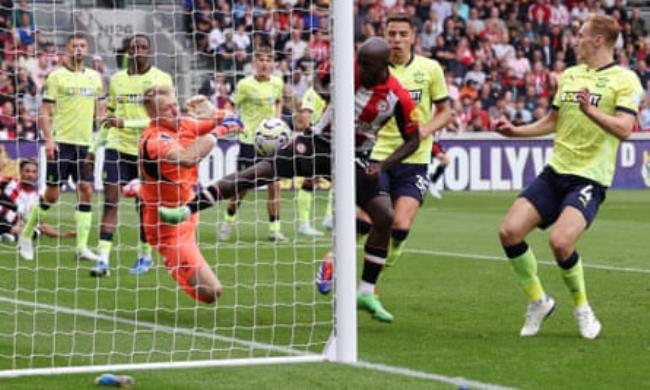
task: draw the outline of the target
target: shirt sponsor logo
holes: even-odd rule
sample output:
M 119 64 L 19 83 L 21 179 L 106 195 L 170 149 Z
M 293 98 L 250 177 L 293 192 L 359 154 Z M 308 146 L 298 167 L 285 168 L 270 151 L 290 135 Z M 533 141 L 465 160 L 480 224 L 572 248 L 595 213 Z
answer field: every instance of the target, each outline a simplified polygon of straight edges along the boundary
M 120 95 L 116 96 L 116 99 L 117 103 L 124 104 L 143 104 L 144 102 L 144 96 L 139 94 L 129 94 L 125 95 Z
M 422 89 L 419 89 L 415 90 L 409 90 L 409 95 L 410 93 L 411 98 L 414 102 L 419 103 L 421 99 L 422 95 Z
M 566 103 L 578 103 L 578 97 L 581 91 L 563 91 L 560 96 L 561 102 Z M 589 100 L 590 105 L 594 106 L 598 106 L 599 103 L 602 98 L 601 94 L 590 93 Z
M 73 96 L 92 97 L 96 96 L 96 90 L 93 88 L 80 87 L 76 88 L 75 87 L 71 87 L 69 88 L 64 88 L 64 96 Z

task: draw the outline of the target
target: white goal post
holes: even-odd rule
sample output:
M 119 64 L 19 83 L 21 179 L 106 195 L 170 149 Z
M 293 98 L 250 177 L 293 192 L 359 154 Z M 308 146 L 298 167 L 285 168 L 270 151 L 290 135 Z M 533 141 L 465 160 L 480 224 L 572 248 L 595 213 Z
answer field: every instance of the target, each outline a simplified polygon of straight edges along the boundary
M 354 21 L 352 0 L 331 0 L 328 27 L 331 40 L 333 125 L 333 152 L 334 228 L 330 239 L 290 240 L 289 245 L 247 240 L 230 243 L 215 242 L 223 208 L 219 206 L 203 211 L 197 233 L 201 251 L 224 284 L 223 300 L 211 306 L 191 300 L 176 285 L 157 255 L 153 269 L 142 276 L 131 276 L 128 271 L 137 247 L 137 218 L 130 199 L 121 199 L 118 229 L 115 234 L 111 277 L 95 279 L 88 277 L 89 264 L 73 261 L 74 242 L 59 238 L 34 241 L 36 253 L 33 261 L 22 260 L 14 244 L 0 243 L 0 374 L 0 378 L 98 372 L 315 362 L 357 363 L 356 259 L 355 202 L 354 136 Z M 114 20 L 114 34 L 145 33 L 152 37 L 152 47 L 162 49 L 154 55 L 153 64 L 172 75 L 181 101 L 197 92 L 193 60 L 186 58 L 188 40 L 179 39 L 184 2 L 171 0 L 158 10 L 156 1 L 123 0 L 127 10 L 137 8 L 142 23 L 124 31 L 124 21 Z M 96 51 L 97 47 L 116 41 L 115 37 L 103 36 L 111 31 L 94 18 L 94 11 L 105 14 L 111 10 L 88 7 L 102 0 L 58 0 L 29 2 L 38 30 L 40 22 L 46 21 L 40 39 L 53 42 L 61 50 L 65 35 L 78 31 L 92 33 L 89 57 L 112 57 L 115 53 Z M 334 269 L 333 297 L 319 296 L 314 280 L 323 253 L 333 247 Z M 49 212 L 47 222 L 63 231 L 71 226 L 75 200 L 71 193 L 64 194 Z M 265 219 L 266 196 L 249 193 L 247 219 L 242 226 L 257 235 L 258 219 Z M 93 228 L 89 244 L 93 248 L 99 229 L 103 196 L 99 185 L 92 204 Z M 23 141 L 15 140 L 15 146 L 7 147 L 11 160 L 19 161 Z M 42 147 L 36 146 L 40 165 L 42 190 L 45 160 Z M 143 5 L 154 7 L 152 14 L 143 18 Z M 322 192 L 313 203 L 325 204 Z M 101 167 L 95 166 L 95 177 L 101 177 Z M 318 0 L 307 0 L 310 7 Z

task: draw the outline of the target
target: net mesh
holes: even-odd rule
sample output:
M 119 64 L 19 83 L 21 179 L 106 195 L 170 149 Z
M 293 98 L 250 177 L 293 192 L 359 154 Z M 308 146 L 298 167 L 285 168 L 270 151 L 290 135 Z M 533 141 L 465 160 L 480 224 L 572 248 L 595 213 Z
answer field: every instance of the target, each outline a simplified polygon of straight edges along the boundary
M 331 244 L 331 236 L 305 237 L 298 235 L 300 222 L 319 227 L 328 200 L 327 191 L 314 190 L 309 218 L 299 222 L 297 192 L 302 179 L 282 182 L 280 225 L 288 243 L 268 242 L 267 192 L 263 189 L 250 192 L 240 206 L 228 240 L 219 240 L 226 206 L 222 205 L 201 212 L 196 239 L 207 262 L 223 285 L 223 294 L 216 304 L 208 305 L 197 302 L 182 291 L 168 273 L 162 258 L 154 251 L 154 267 L 148 272 L 137 276 L 129 272 L 140 251 L 138 214 L 131 199 L 121 198 L 118 204 L 118 222 L 113 237 L 109 277 L 91 278 L 88 272 L 96 263 L 75 260 L 76 238 L 39 236 L 34 242 L 34 261 L 23 260 L 8 231 L 0 248 L 0 370 L 11 369 L 294 355 L 322 352 L 333 329 L 332 296 L 321 296 L 313 285 L 319 261 Z M 251 58 L 258 45 L 270 44 L 274 51 L 274 74 L 284 80 L 283 118 L 292 125 L 316 63 L 329 56 L 327 29 L 329 17 L 326 2 L 312 1 L 283 2 L 226 0 L 217 2 L 59 0 L 43 2 L 15 2 L 13 8 L 0 8 L 0 29 L 3 61 L 0 73 L 3 106 L 0 154 L 1 176 L 18 176 L 18 160 L 38 158 L 38 192 L 45 190 L 46 161 L 42 135 L 36 122 L 42 107 L 45 80 L 63 58 L 66 37 L 75 32 L 86 32 L 90 47 L 86 65 L 100 71 L 107 89 L 112 76 L 127 64 L 124 41 L 136 33 L 145 33 L 151 38 L 152 64 L 172 76 L 180 103 L 200 92 L 221 109 L 227 106 L 239 80 L 254 73 Z M 203 186 L 236 169 L 238 143 L 227 139 L 212 150 L 199 167 L 199 181 Z M 44 222 L 63 233 L 77 229 L 75 183 L 68 180 L 63 186 L 59 200 L 48 211 Z M 94 193 L 91 204 L 92 218 L 88 246 L 95 251 L 104 204 L 103 183 L 104 149 L 96 150 Z M 22 209 L 16 223 L 20 226 L 30 213 Z M 327 187 L 328 182 L 317 181 L 316 189 Z M 33 196 L 27 205 L 38 207 Z

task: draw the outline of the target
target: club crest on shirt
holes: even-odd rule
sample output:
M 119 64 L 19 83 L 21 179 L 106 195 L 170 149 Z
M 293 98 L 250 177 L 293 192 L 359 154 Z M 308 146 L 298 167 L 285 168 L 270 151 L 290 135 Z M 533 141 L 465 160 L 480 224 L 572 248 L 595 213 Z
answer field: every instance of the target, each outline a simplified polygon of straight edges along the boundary
M 385 112 L 388 110 L 389 106 L 388 102 L 387 101 L 382 99 L 383 100 L 379 100 L 376 105 L 378 113 L 379 112 Z

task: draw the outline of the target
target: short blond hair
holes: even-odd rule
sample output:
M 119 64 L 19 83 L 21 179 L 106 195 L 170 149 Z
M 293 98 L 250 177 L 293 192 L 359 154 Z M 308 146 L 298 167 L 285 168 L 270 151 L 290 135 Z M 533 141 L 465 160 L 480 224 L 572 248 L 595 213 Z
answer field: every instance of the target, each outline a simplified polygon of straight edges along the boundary
M 167 97 L 175 97 L 175 92 L 173 88 L 168 86 L 155 86 L 148 89 L 144 92 L 144 105 L 146 110 L 150 117 L 154 117 L 158 110 L 160 98 Z
M 594 35 L 602 35 L 605 39 L 606 44 L 611 47 L 614 47 L 618 39 L 620 31 L 620 27 L 617 21 L 614 17 L 608 15 L 594 14 L 590 14 L 585 23 L 589 23 L 589 30 Z

